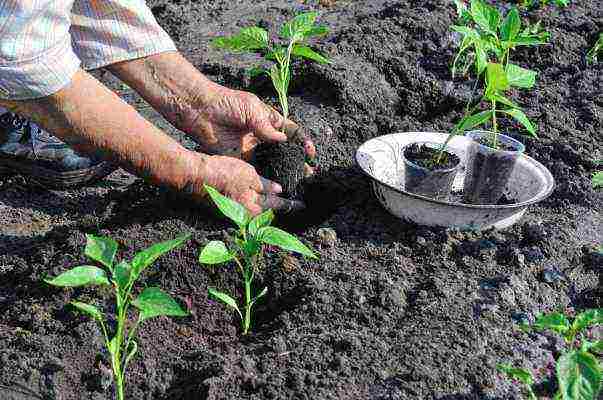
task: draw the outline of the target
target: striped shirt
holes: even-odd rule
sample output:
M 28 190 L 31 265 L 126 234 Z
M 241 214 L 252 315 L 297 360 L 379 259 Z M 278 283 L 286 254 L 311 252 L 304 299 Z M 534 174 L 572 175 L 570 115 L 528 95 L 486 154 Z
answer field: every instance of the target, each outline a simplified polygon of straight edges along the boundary
M 119 62 L 177 49 L 168 35 L 158 24 L 144 0 L 0 0 L 0 98 L 15 100 L 33 99 L 48 96 L 67 86 L 78 69 L 93 69 Z

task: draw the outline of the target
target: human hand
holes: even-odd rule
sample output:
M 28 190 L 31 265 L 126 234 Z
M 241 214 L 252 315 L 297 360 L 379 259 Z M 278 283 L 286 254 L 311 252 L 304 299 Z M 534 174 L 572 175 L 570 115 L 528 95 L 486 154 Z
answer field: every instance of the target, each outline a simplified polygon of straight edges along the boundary
M 272 209 L 276 212 L 287 213 L 305 208 L 303 202 L 277 197 L 283 191 L 280 185 L 258 175 L 254 167 L 242 160 L 226 156 L 210 156 L 199 154 L 201 168 L 199 174 L 203 182 L 215 188 L 226 196 L 238 202 L 248 209 L 252 215 L 256 215 L 267 209 Z M 194 189 L 199 194 L 206 195 L 199 183 Z

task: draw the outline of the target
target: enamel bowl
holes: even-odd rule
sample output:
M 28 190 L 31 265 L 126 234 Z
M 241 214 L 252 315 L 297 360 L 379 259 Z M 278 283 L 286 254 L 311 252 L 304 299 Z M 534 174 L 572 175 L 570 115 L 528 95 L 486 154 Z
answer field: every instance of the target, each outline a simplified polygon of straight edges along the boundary
M 429 132 L 406 132 L 386 135 L 369 140 L 359 147 L 356 153 L 356 161 L 363 172 L 371 179 L 375 195 L 384 207 L 395 216 L 421 225 L 454 228 L 462 230 L 481 230 L 491 228 L 502 229 L 512 225 L 521 219 L 528 206 L 543 200 L 551 194 L 555 185 L 554 179 L 548 169 L 535 160 L 524 154 L 517 161 L 505 191 L 505 196 L 509 199 L 514 199 L 517 203 L 501 205 L 476 205 L 450 201 L 441 201 L 404 191 L 404 163 L 402 159 L 402 148 L 408 144 L 420 141 L 428 141 L 442 143 L 446 140 L 448 134 Z M 449 143 L 450 150 L 461 158 L 461 168 L 453 183 L 453 193 L 462 193 L 466 158 L 471 141 L 463 136 L 455 136 Z

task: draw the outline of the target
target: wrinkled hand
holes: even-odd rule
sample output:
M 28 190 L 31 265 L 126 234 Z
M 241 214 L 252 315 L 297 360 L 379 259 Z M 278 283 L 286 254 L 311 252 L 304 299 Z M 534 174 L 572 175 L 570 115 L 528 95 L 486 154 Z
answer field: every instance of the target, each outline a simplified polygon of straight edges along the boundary
M 197 115 L 192 125 L 188 130 L 192 135 L 196 137 L 204 152 L 211 154 L 227 155 L 238 158 L 249 159 L 255 146 L 261 141 L 274 142 L 293 141 L 303 146 L 306 154 L 311 159 L 315 158 L 316 153 L 314 144 L 304 130 L 295 123 L 289 120 L 284 120 L 280 113 L 264 103 L 256 96 L 248 92 L 234 90 L 218 86 L 209 100 L 204 102 Z
M 283 191 L 280 185 L 258 175 L 254 167 L 244 161 L 229 156 L 203 156 L 203 176 L 205 183 L 215 188 L 223 194 L 242 204 L 255 216 L 265 210 L 270 209 L 286 213 L 304 208 L 304 204 L 298 201 L 284 199 L 276 196 Z

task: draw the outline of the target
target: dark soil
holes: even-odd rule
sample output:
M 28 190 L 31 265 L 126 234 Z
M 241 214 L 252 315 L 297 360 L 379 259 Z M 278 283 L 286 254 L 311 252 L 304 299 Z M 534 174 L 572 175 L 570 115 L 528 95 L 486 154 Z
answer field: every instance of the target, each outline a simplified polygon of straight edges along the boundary
M 250 81 L 244 74 L 254 57 L 226 55 L 208 48 L 208 42 L 217 33 L 231 33 L 243 26 L 259 24 L 273 30 L 298 9 L 319 9 L 332 32 L 318 47 L 334 61 L 332 65 L 303 64 L 295 67 L 291 103 L 293 118 L 310 129 L 319 150 L 320 189 L 309 213 L 316 216 L 314 226 L 297 227 L 301 238 L 320 252 L 319 261 L 284 262 L 280 253 L 270 252 L 255 284 L 269 287 L 268 295 L 257 308 L 253 335 L 241 338 L 236 315 L 206 297 L 208 285 L 237 294 L 242 286 L 232 267 L 207 268 L 196 263 L 200 247 L 232 229 L 230 224 L 119 171 L 95 187 L 63 192 L 47 191 L 28 185 L 19 177 L 0 178 L 0 389 L 1 399 L 111 399 L 100 333 L 94 323 L 72 311 L 66 303 L 76 298 L 112 311 L 109 294 L 95 289 L 60 290 L 41 284 L 43 278 L 87 262 L 82 252 L 86 233 L 110 235 L 120 240 L 123 257 L 132 257 L 136 251 L 186 231 L 194 238 L 144 273 L 141 285 L 159 285 L 192 310 L 190 318 L 150 320 L 140 329 L 139 356 L 132 362 L 127 391 L 129 399 L 167 400 L 208 399 L 430 399 L 438 400 L 521 399 L 519 388 L 495 372 L 496 363 L 507 362 L 533 370 L 537 377 L 537 390 L 545 399 L 554 389 L 551 364 L 564 345 L 552 335 L 522 333 L 517 327 L 541 312 L 602 307 L 602 265 L 594 247 L 603 242 L 603 195 L 592 189 L 589 176 L 601 154 L 603 123 L 603 64 L 587 66 L 583 58 L 603 23 L 600 0 L 575 1 L 566 10 L 548 7 L 523 15 L 534 22 L 538 20 L 553 34 L 551 45 L 516 51 L 513 61 L 540 72 L 535 91 L 518 91 L 512 95 L 539 127 L 539 139 L 524 138 L 527 153 L 550 169 L 558 183 L 551 197 L 530 209 L 522 222 L 504 231 L 475 233 L 427 229 L 397 220 L 381 208 L 352 158 L 357 147 L 369 138 L 398 131 L 448 131 L 460 117 L 472 87 L 467 79 L 451 80 L 449 68 L 459 38 L 447 29 L 454 22 L 454 8 L 448 0 L 365 0 L 303 3 L 291 0 L 181 1 L 149 0 L 154 13 L 191 61 L 218 82 L 258 93 L 265 100 L 277 105 L 269 82 L 262 78 Z M 161 127 L 183 141 L 185 136 L 172 129 L 126 88 L 114 85 L 120 94 Z
M 440 159 L 440 151 L 435 148 L 418 144 L 413 144 L 405 148 L 404 157 L 411 162 L 423 168 L 431 170 L 445 170 L 453 168 L 460 162 L 460 159 L 455 155 L 447 151 L 443 152 Z
M 266 178 L 280 183 L 283 188 L 283 195 L 288 198 L 303 200 L 304 188 L 303 182 L 304 176 L 304 167 L 305 155 L 302 147 L 294 143 L 276 143 L 272 144 L 264 144 L 260 145 L 255 154 L 255 164 L 257 165 L 258 173 Z
M 517 149 L 511 145 L 507 143 L 502 142 L 498 141 L 496 150 L 507 151 L 517 151 Z M 487 137 L 482 137 L 476 140 L 476 141 L 480 144 L 487 147 L 492 148 L 492 141 Z

